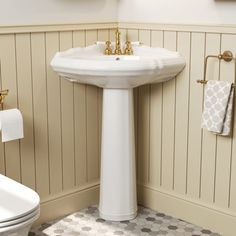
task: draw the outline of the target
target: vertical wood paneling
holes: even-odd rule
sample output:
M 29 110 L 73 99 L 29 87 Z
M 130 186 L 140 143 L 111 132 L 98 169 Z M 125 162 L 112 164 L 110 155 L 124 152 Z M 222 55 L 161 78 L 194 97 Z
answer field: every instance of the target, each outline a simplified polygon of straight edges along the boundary
M 98 30 L 98 36 L 97 40 L 100 41 L 101 41 L 105 42 L 109 40 L 109 30 L 107 29 L 100 29 L 102 30 Z
M 34 147 L 34 140 L 33 117 L 32 81 L 31 70 L 31 47 L 30 34 L 16 34 L 16 56 L 17 68 L 18 100 L 19 108 L 23 115 L 24 135 L 24 139 L 20 139 L 20 145 L 21 167 L 21 179 L 22 183 L 34 189 L 35 189 L 35 170 Z
M 91 45 L 97 42 L 98 31 L 96 30 L 86 30 L 86 46 Z
M 57 75 L 52 69 L 50 65 L 51 60 L 55 54 L 55 53 L 59 51 L 59 34 L 56 32 L 50 32 L 46 34 L 46 66 L 47 79 L 48 115 L 48 139 L 49 143 L 50 169 L 50 193 L 53 194 L 60 192 L 62 189 L 62 154 L 61 145 L 62 147 L 61 138 L 61 114 L 60 99 L 61 101 L 60 94 L 61 96 L 60 89 L 60 81 Z
M 216 147 L 216 136 L 203 129 L 202 149 L 202 153 L 201 174 L 201 200 L 209 202 L 213 202 L 214 195 L 215 177 L 215 169 Z M 220 34 L 206 34 L 206 55 L 212 54 L 216 55 L 220 53 Z M 218 80 L 219 78 L 219 65 L 218 60 L 213 58 L 214 59 L 209 60 L 208 66 L 207 79 Z
M 188 129 L 189 107 L 189 73 L 190 67 L 189 63 L 190 59 L 190 33 L 186 32 L 178 32 L 177 45 L 177 51 L 184 57 L 186 61 L 186 65 L 184 71 L 180 74 L 176 80 L 176 107 L 175 130 L 175 154 L 174 161 L 175 159 L 174 167 L 175 165 L 174 178 L 174 188 L 176 192 L 180 193 L 185 194 L 186 190 L 187 167 L 188 137 Z
M 15 37 L 12 33 L 11 35 L 2 35 L 0 38 L 0 50 L 1 70 L 2 84 L 2 88 L 11 90 L 4 104 L 4 109 L 16 108 L 18 105 L 17 83 L 16 62 Z M 5 163 L 6 169 L 5 174 L 11 178 L 20 182 L 21 180 L 21 163 L 20 156 L 19 141 L 18 140 L 5 143 Z
M 33 94 L 33 98 L 34 136 L 34 147 L 35 151 L 36 171 L 36 188 L 41 196 L 45 196 L 49 194 L 49 187 L 50 183 L 49 178 L 49 169 L 48 140 L 47 105 L 47 96 L 46 71 L 46 67 L 45 60 L 46 62 L 45 47 L 45 33 L 35 33 L 31 35 L 31 40 L 32 72 Z
M 87 156 L 88 180 L 94 180 L 98 178 L 99 176 L 99 149 L 98 145 L 99 145 L 98 121 L 98 88 L 96 87 L 87 85 L 86 88 L 86 103 L 87 107 L 86 111 L 87 121 Z M 86 32 L 86 45 L 88 45 L 92 44 L 97 41 L 97 30 L 89 30 L 87 31 Z
M 86 92 L 87 110 L 87 153 L 88 173 L 88 180 L 94 180 L 98 178 L 99 176 L 99 151 L 98 144 L 99 146 L 98 134 L 98 125 L 97 127 L 98 121 L 98 90 L 96 87 L 92 86 L 87 86 Z
M 126 41 L 128 37 L 127 30 L 125 29 L 120 29 L 120 34 L 121 32 L 120 38 L 121 42 L 126 42 Z
M 100 172 L 101 154 L 101 142 L 102 124 L 102 112 L 103 90 L 102 88 L 98 88 L 98 133 L 99 137 L 98 144 L 99 164 L 99 174 Z M 109 40 L 109 30 L 98 30 L 98 41 L 102 41 L 107 42 L 105 41 Z
M 62 158 L 63 168 L 63 189 L 68 189 L 72 188 L 75 184 L 75 170 L 74 165 L 75 167 L 74 140 L 74 106 L 73 83 L 61 77 L 61 102 L 62 136 L 62 154 L 63 160 Z M 60 51 L 66 50 L 72 47 L 72 32 L 60 32 Z
M 150 179 L 150 183 L 154 185 L 155 186 L 160 186 L 161 182 L 161 178 L 162 152 L 162 109 L 163 109 L 162 105 L 163 87 L 162 83 L 160 84 L 155 84 L 151 85 L 150 98 L 150 171 L 149 175 Z M 152 31 L 151 34 L 151 46 L 154 47 L 163 47 L 163 31 Z
M 87 160 L 86 141 L 87 139 L 86 130 L 86 89 L 85 85 L 81 85 L 75 84 L 74 91 L 74 102 L 75 106 L 74 110 L 75 114 L 74 120 L 75 118 L 75 151 L 76 179 L 76 184 L 79 185 L 86 183 L 87 179 Z
M 76 181 L 76 185 L 81 185 L 86 183 L 87 179 L 87 159 L 86 142 L 87 138 L 86 133 L 86 86 L 82 84 L 74 83 L 74 113 L 75 131 L 74 129 L 75 135 L 75 169 Z M 81 30 L 83 31 L 77 31 L 73 32 L 73 47 L 80 47 L 85 46 L 85 31 Z
M 129 40 L 134 42 L 139 40 L 139 31 L 134 29 L 129 29 L 128 28 L 127 33 Z
M 163 122 L 162 141 L 162 186 L 170 191 L 173 187 L 174 162 L 174 149 L 175 145 L 174 141 L 175 133 L 174 135 L 175 127 L 175 79 L 173 79 L 163 84 L 163 111 L 162 118 Z M 164 32 L 164 47 L 171 50 L 176 50 L 176 32 Z
M 232 139 L 226 137 L 218 136 L 217 139 L 217 155 L 216 162 L 215 185 L 215 203 L 219 206 L 224 207 L 228 207 L 229 193 L 229 188 L 231 168 L 230 165 L 231 165 Z M 235 64 L 231 63 L 221 62 L 220 69 L 220 80 L 225 81 L 235 82 L 235 74 L 233 73 L 235 69 Z M 235 43 L 236 37 L 235 35 L 222 35 L 221 47 L 221 51 L 229 50 L 233 52 L 236 52 L 236 47 Z
M 150 113 L 150 85 L 144 85 L 139 88 L 138 112 L 138 151 L 138 165 L 139 181 L 144 182 L 149 182 L 149 161 L 150 151 L 149 147 L 150 139 L 149 129 L 150 123 L 149 117 Z M 150 45 L 150 31 L 146 30 L 140 30 L 139 33 L 139 41 L 143 42 L 148 45 Z
M 85 31 L 83 30 L 76 30 L 78 31 L 73 31 L 73 47 L 84 47 L 85 45 Z
M 202 136 L 201 123 L 201 119 L 203 96 L 203 86 L 196 83 L 196 79 L 202 79 L 204 74 L 203 70 L 204 66 L 205 40 L 205 33 L 192 33 L 191 46 L 191 53 L 190 76 L 190 85 L 189 108 L 189 124 L 188 135 L 189 133 L 188 142 L 188 161 L 187 184 L 187 193 L 192 197 L 199 198 L 200 180 L 201 158 L 201 140 Z
M 116 41 L 115 40 L 115 29 L 109 29 L 109 40 L 112 42 Z
M 139 88 L 134 88 L 133 95 L 134 93 L 134 118 L 135 136 L 135 147 L 136 165 L 136 171 L 138 177 L 138 135 L 139 137 L 138 129 L 138 103 L 139 97 L 138 99 L 139 92 Z M 136 42 L 140 39 L 139 38 L 138 30 L 129 30 L 128 28 L 127 32 L 127 36 L 130 41 Z

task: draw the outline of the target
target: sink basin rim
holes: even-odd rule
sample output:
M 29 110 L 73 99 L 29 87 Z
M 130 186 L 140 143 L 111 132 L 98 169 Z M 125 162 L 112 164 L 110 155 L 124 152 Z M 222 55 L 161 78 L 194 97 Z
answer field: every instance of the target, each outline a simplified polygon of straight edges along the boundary
M 170 51 L 162 48 L 153 48 L 143 45 L 133 45 L 134 55 L 129 56 L 127 55 L 104 55 L 103 52 L 105 46 L 101 44 L 97 45 L 92 45 L 81 48 L 72 48 L 62 52 L 58 52 L 51 61 L 51 65 L 58 74 L 73 82 L 76 82 L 84 84 L 88 83 L 103 88 L 131 88 L 150 83 L 148 84 L 154 83 L 163 82 L 175 76 L 182 71 L 185 65 L 185 59 L 177 52 Z

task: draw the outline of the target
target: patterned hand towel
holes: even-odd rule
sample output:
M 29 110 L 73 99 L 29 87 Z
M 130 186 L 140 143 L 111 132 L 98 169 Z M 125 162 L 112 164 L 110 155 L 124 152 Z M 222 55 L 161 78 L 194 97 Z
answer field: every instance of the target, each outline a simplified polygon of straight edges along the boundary
M 229 136 L 231 132 L 232 115 L 233 103 L 234 90 L 231 83 L 226 81 L 218 81 L 210 80 L 207 84 L 205 89 L 204 102 L 204 110 L 202 116 L 202 128 L 206 129 L 216 134 L 224 136 Z

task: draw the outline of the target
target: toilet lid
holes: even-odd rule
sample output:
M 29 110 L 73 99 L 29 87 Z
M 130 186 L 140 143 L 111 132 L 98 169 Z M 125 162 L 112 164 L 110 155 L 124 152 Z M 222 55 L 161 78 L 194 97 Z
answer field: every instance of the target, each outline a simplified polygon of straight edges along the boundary
M 28 214 L 36 209 L 39 205 L 40 199 L 37 193 L 31 189 L 13 180 L 2 175 L 0 175 L 0 222 L 3 222 L 10 221 Z

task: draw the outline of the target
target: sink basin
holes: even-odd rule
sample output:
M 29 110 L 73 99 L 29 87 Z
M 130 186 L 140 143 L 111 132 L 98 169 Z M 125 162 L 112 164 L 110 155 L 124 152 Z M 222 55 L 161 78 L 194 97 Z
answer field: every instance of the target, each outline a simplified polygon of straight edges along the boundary
M 71 81 L 76 82 L 95 85 L 96 86 L 104 88 L 133 88 L 145 84 L 163 82 L 172 78 L 183 69 L 185 62 L 178 52 L 169 51 L 169 50 L 161 48 L 153 48 L 143 45 L 134 44 L 133 46 L 134 55 L 130 56 L 124 55 L 113 55 L 109 56 L 103 55 L 105 45 L 101 43 L 99 43 L 83 48 L 76 48 L 70 49 L 64 52 L 58 52 L 53 59 L 51 63 L 54 70 L 60 75 Z
M 120 55 L 113 55 L 107 56 L 103 54 L 105 47 L 105 43 L 99 43 L 83 48 L 75 48 L 62 52 L 57 52 L 51 63 L 52 67 L 60 76 L 73 82 L 88 84 L 94 85 L 103 88 L 102 136 L 101 149 L 100 199 L 99 206 L 100 217 L 106 220 L 120 221 L 133 219 L 137 213 L 136 178 L 135 162 L 134 123 L 133 98 L 133 88 L 145 84 L 163 82 L 172 78 L 178 74 L 185 66 L 185 61 L 178 52 L 174 52 L 161 48 L 153 48 L 136 43 L 132 45 L 133 49 L 134 55 L 130 56 Z

